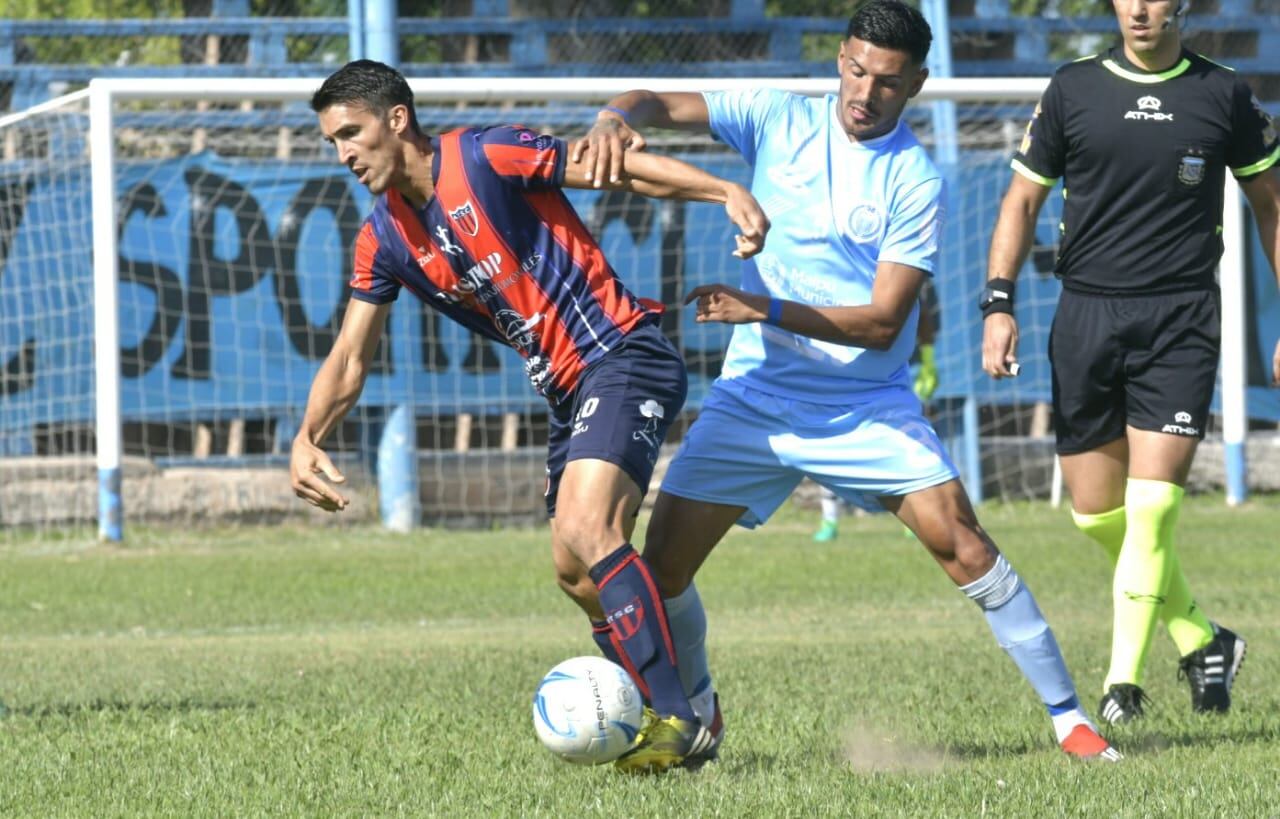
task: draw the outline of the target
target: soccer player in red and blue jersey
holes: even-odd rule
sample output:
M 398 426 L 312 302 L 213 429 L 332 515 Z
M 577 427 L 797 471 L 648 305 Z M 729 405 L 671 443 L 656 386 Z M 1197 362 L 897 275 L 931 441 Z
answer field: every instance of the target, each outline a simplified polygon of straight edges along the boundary
M 326 79 L 311 101 L 325 139 L 336 147 L 339 160 L 378 198 L 356 241 L 352 298 L 333 348 L 314 378 L 302 426 L 292 446 L 291 477 L 296 495 L 328 512 L 344 509 L 349 501 L 332 485 L 344 479 L 319 445 L 356 402 L 394 298 L 404 289 L 471 330 L 518 350 L 533 387 L 551 403 L 547 503 L 559 585 L 591 616 L 596 642 L 627 667 L 658 716 L 645 726 L 645 747 L 618 765 L 625 770 L 664 769 L 712 746 L 712 735 L 697 719 L 682 688 L 663 602 L 647 565 L 629 543 L 636 513 L 650 481 L 659 446 L 686 397 L 687 377 L 681 356 L 658 329 L 662 306 L 636 297 L 623 285 L 560 188 L 591 188 L 585 164 L 572 161 L 564 141 L 519 127 L 465 128 L 430 138 L 418 126 L 411 91 L 402 74 L 381 63 L 363 60 L 350 63 Z M 638 154 L 627 157 L 624 175 L 615 187 L 650 196 L 720 203 L 740 230 L 734 255 L 748 258 L 762 248 L 769 221 L 747 189 L 670 158 Z

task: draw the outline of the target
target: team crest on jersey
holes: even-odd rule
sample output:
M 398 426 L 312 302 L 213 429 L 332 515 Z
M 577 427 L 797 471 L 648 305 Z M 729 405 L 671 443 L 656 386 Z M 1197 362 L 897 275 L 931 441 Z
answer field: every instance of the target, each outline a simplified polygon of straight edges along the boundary
M 1178 181 L 1184 185 L 1192 187 L 1199 185 L 1205 178 L 1207 164 L 1204 157 L 1195 155 L 1185 155 L 1180 158 L 1177 174 Z
M 874 241 L 880 237 L 884 227 L 884 215 L 874 203 L 863 202 L 854 206 L 850 212 L 848 219 L 849 236 L 856 242 L 861 244 Z
M 469 200 L 461 206 L 449 212 L 449 216 L 461 231 L 470 236 L 476 236 L 478 232 L 478 219 L 471 202 Z

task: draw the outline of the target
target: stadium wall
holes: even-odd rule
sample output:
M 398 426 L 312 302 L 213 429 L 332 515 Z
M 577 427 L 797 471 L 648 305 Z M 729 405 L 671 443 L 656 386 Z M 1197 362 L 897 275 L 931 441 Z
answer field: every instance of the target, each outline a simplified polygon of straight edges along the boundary
M 291 493 L 283 463 L 251 467 L 159 467 L 150 459 L 131 457 L 124 460 L 124 502 L 133 525 L 196 525 L 213 526 L 290 521 L 329 526 L 372 525 L 378 521 L 376 482 L 369 466 L 357 458 L 338 459 L 347 479 L 342 490 L 353 498 L 353 504 L 341 514 L 328 514 L 303 504 Z M 538 446 L 507 452 L 446 453 L 420 460 L 419 481 L 423 524 L 436 527 L 484 528 L 501 525 L 536 525 L 546 520 L 542 494 L 545 450 Z M 93 457 L 0 459 L 0 529 L 77 525 L 92 516 L 97 477 Z M 1052 470 L 1052 440 L 1019 438 L 989 442 L 985 453 L 986 497 L 996 497 L 1029 486 L 1048 496 Z M 1247 441 L 1248 485 L 1255 491 L 1280 492 L 1280 434 L 1255 432 Z M 1221 440 L 1207 440 L 1198 451 L 1187 485 L 1192 492 L 1220 492 L 1227 486 Z M 818 507 L 817 487 L 805 481 L 793 496 L 793 503 L 804 508 Z M 653 484 L 656 489 L 676 448 L 665 446 L 656 467 Z M 656 490 L 645 498 L 647 509 L 656 497 Z

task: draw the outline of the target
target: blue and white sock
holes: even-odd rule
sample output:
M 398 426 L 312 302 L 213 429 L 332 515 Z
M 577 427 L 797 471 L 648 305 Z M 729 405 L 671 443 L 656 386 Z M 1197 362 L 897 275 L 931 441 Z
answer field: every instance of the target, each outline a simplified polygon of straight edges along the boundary
M 678 670 L 682 685 L 693 709 L 701 722 L 709 725 L 714 717 L 715 692 L 710 673 L 705 643 L 707 627 L 706 615 L 695 584 L 691 583 L 684 592 L 674 597 L 664 599 L 669 624 L 679 662 Z
M 1077 724 L 1090 722 L 1079 705 L 1074 685 L 1052 631 L 1040 611 L 1032 595 L 1003 555 L 999 555 L 992 569 L 980 579 L 961 587 L 962 591 L 982 609 L 992 631 L 1001 647 L 1010 656 L 1040 697 L 1050 714 L 1060 743 Z

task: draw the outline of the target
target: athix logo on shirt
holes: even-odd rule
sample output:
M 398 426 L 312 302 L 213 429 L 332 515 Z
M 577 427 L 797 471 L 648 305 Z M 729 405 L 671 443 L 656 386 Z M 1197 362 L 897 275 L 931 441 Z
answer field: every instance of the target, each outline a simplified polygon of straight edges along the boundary
M 1159 112 L 1162 105 L 1161 99 L 1150 95 L 1139 97 L 1136 103 L 1139 110 L 1131 110 L 1126 113 L 1124 119 L 1131 120 L 1173 122 L 1174 114 Z
M 461 206 L 449 212 L 450 217 L 462 232 L 470 236 L 476 236 L 478 232 L 478 219 L 471 203 L 469 200 Z
M 435 258 L 435 252 L 432 250 L 424 246 L 418 246 L 417 249 L 418 253 L 417 262 L 420 266 L 424 266 Z

